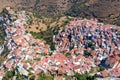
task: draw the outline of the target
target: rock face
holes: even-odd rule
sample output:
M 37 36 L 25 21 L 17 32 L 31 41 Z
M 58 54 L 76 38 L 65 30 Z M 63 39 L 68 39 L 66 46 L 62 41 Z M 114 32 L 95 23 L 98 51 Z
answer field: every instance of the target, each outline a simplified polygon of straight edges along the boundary
M 29 10 L 36 11 L 41 13 L 50 14 L 59 14 L 68 12 L 66 13 L 71 16 L 77 16 L 77 18 L 80 14 L 80 18 L 82 16 L 92 17 L 95 17 L 99 19 L 99 18 L 104 21 L 106 21 L 110 23 L 113 23 L 114 20 L 116 23 L 119 23 L 118 19 L 116 22 L 116 18 L 119 18 L 120 21 L 120 3 L 120 0 L 1 0 L 0 5 L 0 11 L 2 11 L 2 8 L 6 7 L 4 6 L 9 6 L 19 9 Z

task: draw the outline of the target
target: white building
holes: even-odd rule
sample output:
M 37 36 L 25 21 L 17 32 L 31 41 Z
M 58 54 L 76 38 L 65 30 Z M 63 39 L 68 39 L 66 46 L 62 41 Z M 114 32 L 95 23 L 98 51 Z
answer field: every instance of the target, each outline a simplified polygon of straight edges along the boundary
M 4 50 L 4 45 L 0 47 L 0 53 L 1 55 Z

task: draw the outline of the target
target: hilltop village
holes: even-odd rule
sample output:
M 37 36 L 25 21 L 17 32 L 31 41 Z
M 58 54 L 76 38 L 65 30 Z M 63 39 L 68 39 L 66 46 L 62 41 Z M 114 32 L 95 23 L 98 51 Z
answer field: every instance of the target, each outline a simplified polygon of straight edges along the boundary
M 76 73 L 82 74 L 89 73 L 92 75 L 96 75 L 99 78 L 105 78 L 107 77 L 116 78 L 120 77 L 120 27 L 118 26 L 100 23 L 95 19 L 88 20 L 86 19 L 75 19 L 65 26 L 64 29 L 61 29 L 58 34 L 53 36 L 53 41 L 55 44 L 55 48 L 56 48 L 53 52 L 50 48 L 50 47 L 44 40 L 40 39 L 35 39 L 31 34 L 26 32 L 26 29 L 28 17 L 25 11 L 21 11 L 15 12 L 9 7 L 7 7 L 4 16 L 0 16 L 0 20 L 2 24 L 2 27 L 6 27 L 5 28 L 6 35 L 5 40 L 7 43 L 7 47 L 9 51 L 9 53 L 6 58 L 3 62 L 0 67 L 0 80 L 5 76 L 6 72 L 6 70 L 10 71 L 14 69 L 15 67 L 20 73 L 20 74 L 27 77 L 29 73 L 38 74 L 42 72 L 46 73 L 50 73 L 52 75 L 73 75 Z M 101 68 L 101 67 L 105 69 L 101 71 L 91 72 L 92 69 L 97 69 Z M 1 53 L 3 49 L 1 46 L 0 51 Z

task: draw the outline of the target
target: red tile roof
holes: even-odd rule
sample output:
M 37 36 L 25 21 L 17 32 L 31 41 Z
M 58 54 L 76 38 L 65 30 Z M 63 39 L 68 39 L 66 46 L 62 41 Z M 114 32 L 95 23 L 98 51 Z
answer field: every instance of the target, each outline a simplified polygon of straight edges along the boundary
M 103 77 L 107 77 L 108 75 L 108 74 L 107 70 L 102 71 L 101 73 Z

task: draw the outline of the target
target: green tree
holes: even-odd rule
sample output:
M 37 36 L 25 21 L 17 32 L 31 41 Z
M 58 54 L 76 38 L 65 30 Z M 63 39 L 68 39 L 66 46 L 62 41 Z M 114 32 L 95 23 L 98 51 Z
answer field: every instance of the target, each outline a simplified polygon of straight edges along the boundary
M 2 26 L 0 22 L 0 46 L 3 45 L 5 37 L 5 28 L 3 27 Z
M 38 74 L 38 79 L 41 80 L 53 80 L 55 79 L 51 76 L 47 76 L 43 73 L 45 72 L 42 72 Z
M 87 73 L 83 74 L 76 73 L 73 77 L 74 77 L 79 80 L 95 80 L 96 79 L 95 76 L 91 76 Z
M 106 70 L 104 68 L 100 66 L 98 71 L 101 71 Z
M 15 72 L 13 71 L 7 71 L 5 77 L 4 75 L 3 80 L 7 80 L 12 79 L 15 74 Z
M 60 28 L 50 28 L 48 27 L 46 31 L 42 31 L 37 33 L 35 32 L 30 32 L 33 36 L 35 38 L 40 39 L 44 39 L 46 42 L 46 44 L 49 44 L 51 49 L 51 50 L 55 50 L 55 43 L 53 41 L 53 35 L 57 33 L 59 29 Z
M 84 76 L 78 73 L 77 73 L 73 76 L 79 80 L 86 80 L 86 76 Z
M 87 57 L 91 55 L 91 52 L 85 51 L 84 50 L 84 55 Z
M 67 57 L 71 55 L 72 54 L 68 52 L 63 54 L 66 56 Z
M 92 41 L 91 43 L 90 41 L 88 44 L 88 47 L 92 47 L 93 45 Z

